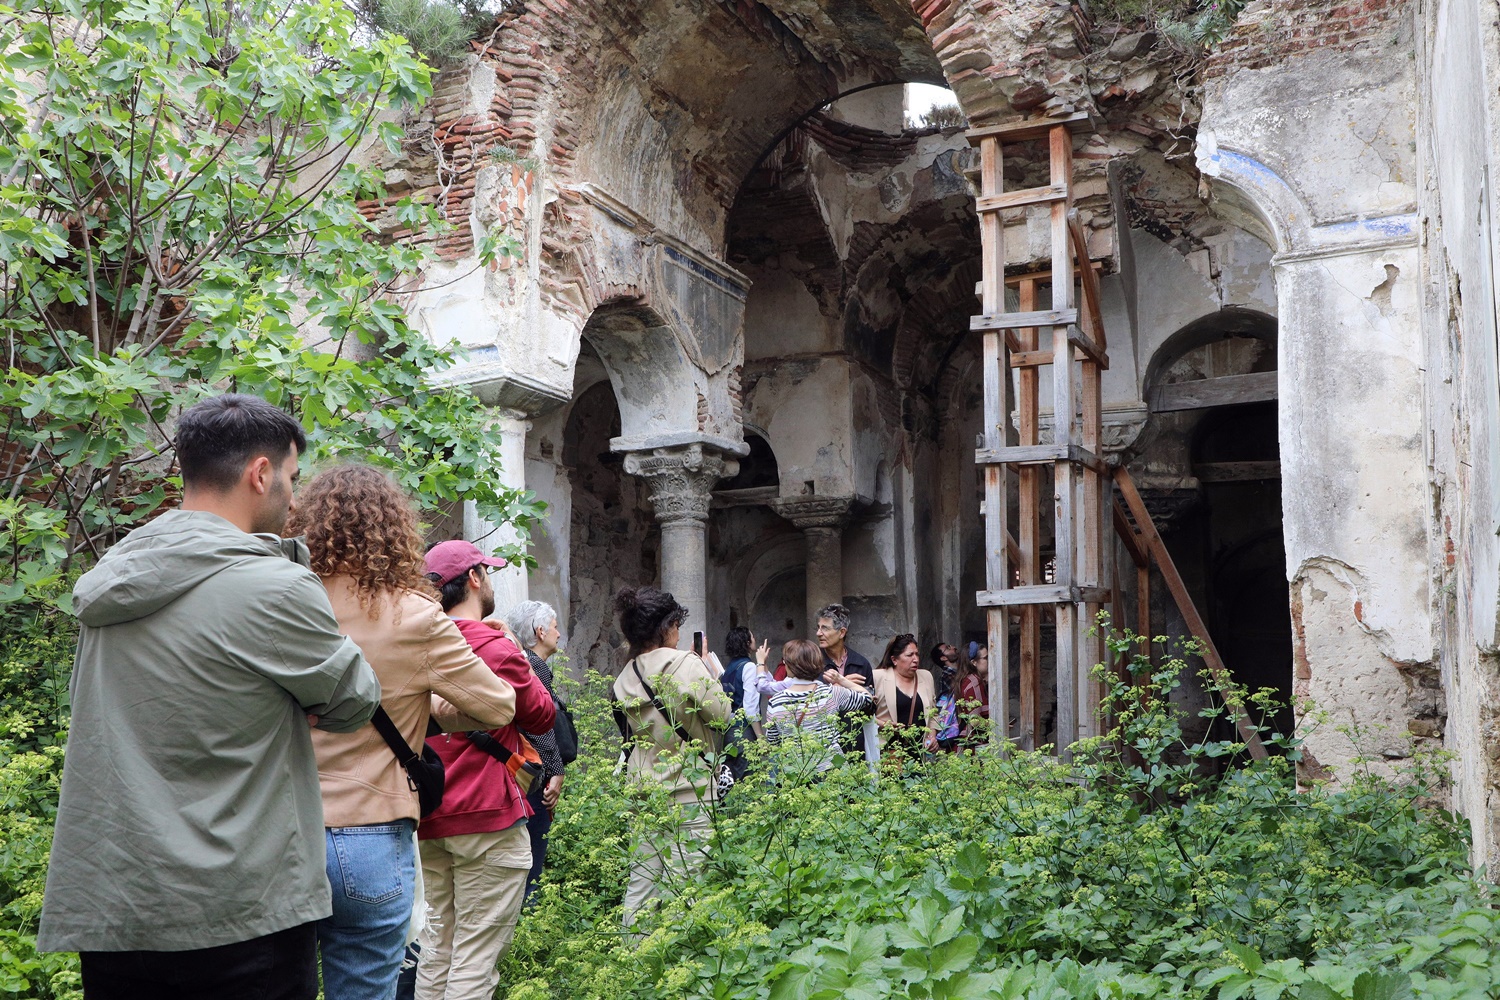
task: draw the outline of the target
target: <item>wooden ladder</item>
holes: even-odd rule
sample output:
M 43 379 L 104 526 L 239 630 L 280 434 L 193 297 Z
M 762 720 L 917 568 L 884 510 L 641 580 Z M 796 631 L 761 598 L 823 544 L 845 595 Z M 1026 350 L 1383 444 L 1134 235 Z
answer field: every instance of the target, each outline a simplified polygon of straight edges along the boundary
M 1093 629 L 1102 606 L 1118 604 L 1110 526 L 1120 532 L 1139 568 L 1144 552 L 1148 602 L 1150 563 L 1160 568 L 1189 625 L 1207 648 L 1210 668 L 1222 691 L 1229 692 L 1228 675 L 1125 469 L 1111 470 L 1102 456 L 1101 378 L 1109 363 L 1097 275 L 1073 203 L 1073 133 L 1090 127 L 1086 113 L 1061 118 L 1018 122 L 970 130 L 967 138 L 980 149 L 980 215 L 982 247 L 981 314 L 972 318 L 971 329 L 982 333 L 984 430 L 975 460 L 984 472 L 983 514 L 986 542 L 986 589 L 977 595 L 977 605 L 987 609 L 992 734 L 997 743 L 1009 740 L 1009 618 L 1019 615 L 1019 722 L 1014 741 L 1023 749 L 1035 749 L 1042 735 L 1040 671 L 1044 612 L 1055 620 L 1056 744 L 1061 751 L 1077 740 L 1097 735 L 1100 685 L 1092 675 L 1092 666 L 1104 661 L 1102 638 Z M 1048 204 L 1051 229 L 1051 271 L 1006 277 L 1003 212 Z M 1048 185 L 1005 192 L 1002 173 L 1004 144 L 1046 140 L 1050 159 Z M 1046 579 L 1042 558 L 1043 486 L 1051 470 L 1052 579 Z M 1049 442 L 1040 440 L 1040 368 L 1050 367 L 1053 422 Z M 1017 532 L 1011 535 L 1006 478 L 1013 467 L 1017 476 Z M 1235 705 L 1241 732 L 1257 757 L 1266 754 L 1240 705 Z M 1016 373 L 1017 444 L 1007 442 L 1012 368 Z M 1112 498 L 1116 480 L 1130 504 L 1134 525 Z M 1007 308 L 1006 286 L 1016 287 L 1016 309 Z M 1050 301 L 1039 310 L 1041 287 L 1050 286 Z

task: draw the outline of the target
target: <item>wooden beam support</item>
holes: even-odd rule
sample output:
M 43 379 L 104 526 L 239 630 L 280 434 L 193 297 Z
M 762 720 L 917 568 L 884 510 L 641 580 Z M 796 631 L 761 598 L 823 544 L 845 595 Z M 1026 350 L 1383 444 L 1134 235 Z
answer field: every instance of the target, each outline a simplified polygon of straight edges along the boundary
M 1122 466 L 1115 470 L 1114 477 L 1121 494 L 1189 630 L 1202 645 L 1204 661 L 1228 708 L 1235 717 L 1236 726 L 1252 757 L 1265 760 L 1269 754 L 1250 720 L 1243 704 L 1234 692 L 1232 679 L 1155 525 L 1127 470 Z
M 1050 137 L 1055 126 L 1063 126 L 1072 131 L 1083 131 L 1091 126 L 1087 112 L 1076 112 L 1067 116 L 1047 119 L 1028 119 L 969 129 L 966 135 L 971 145 L 980 145 L 983 140 L 992 138 L 1005 142 L 1027 141 Z
M 1010 286 L 1018 286 L 1026 282 L 1034 282 L 1039 286 L 1050 286 L 1052 275 L 1050 270 L 1010 273 L 1005 277 L 1005 285 Z M 1089 262 L 1096 273 L 1103 270 L 1104 260 L 1094 260 Z M 982 281 L 975 283 L 975 292 L 976 298 L 982 294 Z M 1034 308 L 1034 304 L 1030 308 L 1023 304 L 1022 309 Z
M 1101 474 L 1109 474 L 1110 470 L 1107 461 L 1080 445 L 1039 444 L 1003 447 L 995 450 L 977 449 L 975 455 L 976 464 L 983 465 L 1003 464 L 1016 466 L 1045 464 L 1062 461 L 1070 462 L 1083 466 Z
M 1139 568 L 1149 568 L 1151 558 L 1150 553 L 1140 535 L 1130 523 L 1119 502 L 1115 501 L 1112 506 L 1114 527 L 1118 538 L 1124 543 L 1134 564 Z
M 1020 683 L 1017 740 L 1023 750 L 1035 750 L 1041 730 L 1041 682 L 1040 677 L 1042 608 L 1032 605 L 1020 606 L 1020 625 L 1018 669 Z M 1040 510 L 1043 469 L 1037 466 L 1020 466 L 1018 470 L 1018 535 L 1023 557 L 1018 561 L 1020 585 L 1042 584 Z M 1020 447 L 1033 446 L 1039 443 L 1039 372 L 1036 367 L 1021 368 L 1017 376 L 1017 430 Z M 1035 311 L 1039 280 L 1031 277 L 1018 282 L 1018 304 L 1021 311 Z M 1022 349 L 1035 352 L 1039 330 L 1029 328 L 1018 331 Z
M 976 199 L 976 209 L 978 213 L 996 212 L 1038 204 L 1045 204 L 1066 199 L 1069 193 L 1066 187 L 1052 186 L 1022 189 L 991 196 L 982 196 Z
M 1107 355 L 1104 350 L 1080 330 L 1070 332 L 1069 339 L 1076 349 L 1076 353 L 1083 355 L 1085 359 L 1098 365 L 1100 369 L 1107 370 L 1109 366 Z
M 1081 264 L 1090 260 L 1086 237 L 1076 210 L 1068 212 L 1069 237 L 1076 258 L 1080 265 L 1080 280 L 1082 287 L 1082 299 L 1083 313 L 1087 321 L 1086 332 L 1096 340 L 1101 354 L 1106 348 L 1106 339 L 1101 307 L 1099 279 L 1093 268 Z
M 1056 310 L 1023 312 L 989 312 L 971 317 L 971 331 L 1013 330 L 1037 327 L 1069 326 L 1077 323 L 1078 315 L 1075 309 L 1065 308 Z
M 1014 351 L 1011 356 L 1011 367 L 1019 369 L 1036 368 L 1054 363 L 1055 357 L 1051 351 Z M 1083 349 L 1079 348 L 1074 351 L 1073 361 L 1093 360 Z M 1101 365 L 1103 369 L 1108 365 Z
M 1005 425 L 1009 415 L 1008 392 L 1011 380 L 1007 355 L 1017 342 L 1013 328 L 999 326 L 983 328 L 983 446 L 996 449 L 1006 444 Z M 990 466 L 983 470 L 985 504 L 984 515 L 986 545 L 985 568 L 987 589 L 1007 588 L 1010 584 L 1007 494 L 1005 466 Z M 1000 747 L 1008 743 L 1009 695 L 1009 613 L 1002 607 L 986 613 L 991 668 L 988 680 L 989 702 L 998 722 L 992 729 L 991 742 Z M 986 317 L 1004 313 L 1005 305 L 1004 276 L 1006 255 L 1003 222 L 999 212 L 980 215 L 983 270 L 981 310 Z M 996 197 L 1004 192 L 1002 146 L 997 136 L 979 138 L 981 194 Z
M 1192 474 L 1203 483 L 1229 483 L 1279 480 L 1281 476 L 1280 461 L 1245 461 L 1233 462 L 1203 463 L 1192 466 Z
M 1211 378 L 1159 385 L 1152 392 L 1149 402 L 1152 412 L 1171 412 L 1278 399 L 1279 372 L 1273 371 Z
M 1054 584 L 1040 584 L 1003 589 L 985 591 L 978 594 L 978 607 L 995 607 L 1057 605 L 1071 605 L 1086 602 L 1107 602 L 1110 590 L 1105 587 L 1085 587 Z

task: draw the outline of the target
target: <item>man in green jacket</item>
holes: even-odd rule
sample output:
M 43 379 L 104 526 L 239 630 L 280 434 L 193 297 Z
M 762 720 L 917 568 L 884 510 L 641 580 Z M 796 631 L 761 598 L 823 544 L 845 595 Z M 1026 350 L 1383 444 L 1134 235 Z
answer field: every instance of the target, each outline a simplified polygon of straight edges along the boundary
M 321 798 L 308 725 L 342 733 L 366 724 L 380 700 L 379 682 L 355 645 L 340 633 L 320 579 L 297 561 L 299 545 L 280 539 L 305 438 L 298 422 L 255 396 L 224 395 L 201 402 L 182 414 L 175 447 L 184 482 L 183 503 L 120 541 L 74 587 L 75 607 L 82 626 L 71 683 L 72 723 L 38 942 L 43 951 L 79 950 L 86 1000 L 128 997 L 313 999 L 317 993 L 314 922 L 331 914 Z

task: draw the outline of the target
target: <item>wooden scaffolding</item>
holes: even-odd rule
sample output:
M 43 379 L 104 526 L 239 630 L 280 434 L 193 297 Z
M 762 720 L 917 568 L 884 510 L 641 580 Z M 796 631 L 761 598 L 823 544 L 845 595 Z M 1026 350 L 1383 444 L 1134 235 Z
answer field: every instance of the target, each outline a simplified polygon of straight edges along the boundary
M 996 741 L 1008 739 L 1011 616 L 1019 617 L 1019 712 L 1015 741 L 1022 749 L 1035 749 L 1043 735 L 1041 670 L 1043 619 L 1054 623 L 1056 676 L 1056 745 L 1061 749 L 1097 733 L 1100 689 L 1092 668 L 1105 660 L 1102 639 L 1094 628 L 1100 609 L 1118 602 L 1111 529 L 1118 531 L 1138 570 L 1140 632 L 1150 635 L 1149 574 L 1153 563 L 1160 570 L 1189 627 L 1205 647 L 1204 656 L 1222 693 L 1233 699 L 1229 676 L 1126 470 L 1109 468 L 1102 454 L 1101 378 L 1109 366 L 1098 279 L 1073 202 L 1073 133 L 1090 128 L 1086 114 L 1019 122 L 969 130 L 968 138 L 980 151 L 980 195 L 977 201 L 982 244 L 981 314 L 972 318 L 971 329 L 982 334 L 984 425 L 976 462 L 983 469 L 986 589 L 976 596 L 987 615 L 990 707 Z M 1048 205 L 1050 209 L 1051 271 L 1007 276 L 1003 212 Z M 1046 141 L 1050 166 L 1047 186 L 1004 190 L 1003 148 L 1012 143 Z M 1266 754 L 1240 704 L 1231 704 L 1242 736 L 1257 757 Z M 1041 416 L 1042 368 L 1049 368 L 1052 426 L 1044 442 Z M 1016 531 L 1012 535 L 1007 479 L 1016 470 Z M 1016 444 L 1007 440 L 1014 387 Z M 1052 560 L 1043 563 L 1046 528 L 1051 528 Z M 1128 511 L 1113 498 L 1117 480 Z M 1015 290 L 1014 308 L 1007 301 L 1007 286 Z M 1046 487 L 1051 487 L 1051 505 L 1042 503 Z M 1043 309 L 1040 292 L 1051 293 Z

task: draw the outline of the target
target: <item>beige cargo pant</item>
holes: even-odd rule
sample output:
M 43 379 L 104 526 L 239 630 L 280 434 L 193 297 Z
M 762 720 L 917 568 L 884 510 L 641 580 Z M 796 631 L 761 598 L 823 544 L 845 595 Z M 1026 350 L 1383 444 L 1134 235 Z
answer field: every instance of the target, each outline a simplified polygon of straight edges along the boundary
M 420 842 L 425 895 L 432 912 L 420 937 L 421 957 L 417 972 L 415 1000 L 491 1000 L 498 981 L 497 963 L 514 936 L 532 858 L 527 826 L 523 823 L 499 832 L 459 835 Z
M 708 841 L 712 833 L 711 820 L 705 809 L 682 820 L 671 843 L 656 845 L 644 839 L 636 845 L 630 864 L 630 877 L 625 894 L 623 923 L 627 930 L 633 926 L 637 913 L 654 899 L 665 895 L 669 884 L 680 885 L 703 864 Z

